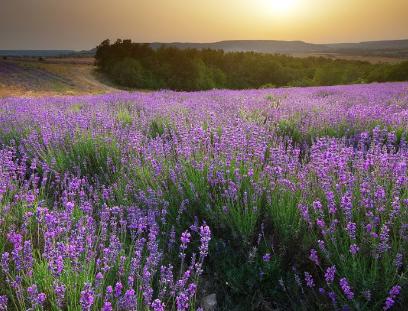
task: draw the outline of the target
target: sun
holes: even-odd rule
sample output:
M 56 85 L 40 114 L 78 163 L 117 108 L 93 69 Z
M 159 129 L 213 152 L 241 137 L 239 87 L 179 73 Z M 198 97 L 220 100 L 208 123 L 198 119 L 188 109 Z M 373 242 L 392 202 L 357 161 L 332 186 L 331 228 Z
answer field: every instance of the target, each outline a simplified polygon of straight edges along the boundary
M 285 15 L 294 12 L 298 4 L 298 0 L 270 0 L 267 2 L 269 2 L 271 6 L 273 11 L 277 14 L 281 15 Z
M 274 22 L 282 24 L 289 23 L 299 17 L 306 14 L 306 12 L 308 9 L 306 5 L 306 0 L 252 0 L 256 4 L 252 6 L 257 15 L 268 20 L 273 20 Z

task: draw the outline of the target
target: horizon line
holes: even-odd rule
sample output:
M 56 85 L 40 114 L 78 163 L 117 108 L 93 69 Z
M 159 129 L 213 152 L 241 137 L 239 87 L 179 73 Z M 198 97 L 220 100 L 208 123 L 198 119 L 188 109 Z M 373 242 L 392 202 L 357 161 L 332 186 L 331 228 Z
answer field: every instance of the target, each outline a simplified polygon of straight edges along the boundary
M 134 43 L 147 44 L 155 44 L 159 43 L 164 44 L 174 44 L 178 43 L 183 44 L 212 44 L 224 42 L 249 41 L 261 41 L 266 42 L 270 41 L 281 42 L 299 42 L 316 45 L 344 44 L 354 44 L 374 42 L 395 41 L 407 41 L 408 37 L 404 37 L 406 38 L 390 39 L 367 40 L 361 41 L 332 41 L 323 43 L 323 42 L 318 43 L 316 42 L 310 42 L 299 39 L 297 40 L 289 40 L 267 39 L 226 39 L 214 41 L 153 41 L 149 42 L 137 41 L 127 38 L 116 38 L 123 40 L 130 40 Z M 26 48 L 22 49 L 16 48 L 0 48 L 0 51 L 73 51 L 78 52 L 85 51 L 89 51 L 97 47 L 85 48 L 76 49 L 66 48 Z M 113 42 L 115 40 L 110 40 Z

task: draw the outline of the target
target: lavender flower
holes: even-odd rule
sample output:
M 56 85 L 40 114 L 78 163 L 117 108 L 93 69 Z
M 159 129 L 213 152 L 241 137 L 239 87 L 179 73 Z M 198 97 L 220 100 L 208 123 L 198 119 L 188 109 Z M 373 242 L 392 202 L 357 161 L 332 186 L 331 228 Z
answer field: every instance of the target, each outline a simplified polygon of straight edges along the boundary
M 181 239 L 180 252 L 180 256 L 183 260 L 185 257 L 185 251 L 187 248 L 189 242 L 190 242 L 191 235 L 188 231 L 184 231 L 186 232 L 183 232 L 180 239 Z
M 188 296 L 186 293 L 182 292 L 176 297 L 176 301 L 177 311 L 183 311 L 188 309 L 189 305 L 189 301 Z
M 353 256 L 357 254 L 359 250 L 360 249 L 358 245 L 354 243 L 355 244 L 350 245 L 350 252 Z
M 269 262 L 271 259 L 271 254 L 270 253 L 266 253 L 263 257 L 263 261 L 265 262 Z
M 7 274 L 9 273 L 9 262 L 10 254 L 7 252 L 6 252 L 2 254 L 1 261 L 1 267 L 4 273 Z
M 209 242 L 211 239 L 211 233 L 210 228 L 206 225 L 204 225 L 200 227 L 200 241 L 201 239 L 200 252 L 201 256 L 205 257 L 208 253 L 208 248 Z
M 114 296 L 116 297 L 120 297 L 122 293 L 122 290 L 123 286 L 121 282 L 117 282 L 114 289 Z
M 107 301 L 105 301 L 102 307 L 102 311 L 112 311 L 113 309 L 111 302 Z
M 389 292 L 389 296 L 386 298 L 383 309 L 385 310 L 389 310 L 390 309 L 394 306 L 396 297 L 400 294 L 401 288 L 399 285 L 396 285 L 392 287 Z
M 347 230 L 349 235 L 352 240 L 355 240 L 356 238 L 356 227 L 357 229 L 356 223 L 352 222 L 349 222 L 347 225 Z
M 393 286 L 389 292 L 390 297 L 393 297 L 394 298 L 399 295 L 401 290 L 401 286 L 397 285 Z
M 121 305 L 123 309 L 128 310 L 136 310 L 137 300 L 135 293 L 136 292 L 132 289 L 128 289 L 130 290 L 127 290 L 121 300 Z
M 316 250 L 315 249 L 311 249 L 310 252 L 309 259 L 317 265 L 319 265 L 320 264 L 318 255 Z
M 83 290 L 81 291 L 80 302 L 81 306 L 83 311 L 89 311 L 94 303 L 94 293 L 92 289 L 91 284 L 87 283 L 86 283 Z
M 390 298 L 392 297 L 387 297 L 384 305 L 383 310 L 388 310 L 392 308 L 395 303 L 394 299 Z
M 307 272 L 305 272 L 305 278 L 306 284 L 308 287 L 313 288 L 315 285 L 313 278 L 311 274 Z
M 43 305 L 46 299 L 46 294 L 44 293 L 39 293 L 37 297 L 37 301 L 39 305 Z
M 340 278 L 340 285 L 342 289 L 343 293 L 344 293 L 348 300 L 352 300 L 354 298 L 354 294 L 350 287 L 348 282 L 346 278 L 342 278 L 341 280 Z
M 0 298 L 0 311 L 6 311 L 7 309 L 8 300 L 7 296 L 3 295 L 1 295 Z
M 163 311 L 165 310 L 165 306 L 164 303 L 161 302 L 160 299 L 155 299 L 152 303 L 151 305 L 153 309 L 153 311 Z
M 335 276 L 336 272 L 336 268 L 333 264 L 333 266 L 327 268 L 324 276 L 327 283 L 329 284 L 333 283 Z
M 65 293 L 66 290 L 65 285 L 57 283 L 55 284 L 54 285 L 54 291 L 56 296 L 57 304 L 60 308 L 62 307 L 64 303 Z

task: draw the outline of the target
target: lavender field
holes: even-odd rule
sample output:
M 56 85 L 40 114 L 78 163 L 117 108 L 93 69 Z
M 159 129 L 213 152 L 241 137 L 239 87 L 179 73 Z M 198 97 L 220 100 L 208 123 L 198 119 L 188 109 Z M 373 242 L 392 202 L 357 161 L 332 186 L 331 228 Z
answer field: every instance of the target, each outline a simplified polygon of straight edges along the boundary
M 199 92 L 126 92 L 86 96 L 0 99 L 0 310 L 287 310 L 407 310 L 408 297 L 408 83 L 386 83 L 380 84 L 234 91 L 218 90 Z M 216 294 L 216 306 L 208 302 L 210 294 Z

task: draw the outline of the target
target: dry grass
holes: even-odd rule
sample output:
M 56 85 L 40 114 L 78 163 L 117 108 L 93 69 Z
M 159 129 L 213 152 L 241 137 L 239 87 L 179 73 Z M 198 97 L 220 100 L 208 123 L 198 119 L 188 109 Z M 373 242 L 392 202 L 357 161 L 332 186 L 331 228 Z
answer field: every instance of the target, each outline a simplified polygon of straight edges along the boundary
M 408 59 L 380 56 L 371 56 L 355 55 L 351 55 L 331 53 L 295 53 L 290 56 L 306 58 L 307 57 L 323 57 L 331 59 L 353 60 L 362 61 L 368 62 L 373 64 L 384 63 L 389 63 L 394 64 L 399 63 L 403 61 L 406 61 Z
M 90 94 L 110 92 L 117 90 L 112 86 L 110 86 L 105 83 L 102 76 L 96 72 L 93 58 L 62 58 L 48 59 L 44 61 L 39 61 L 36 59 L 29 58 L 25 59 L 18 59 L 0 60 L 0 66 L 12 66 L 12 73 L 0 73 L 0 97 L 17 96 L 28 96 L 71 95 Z

